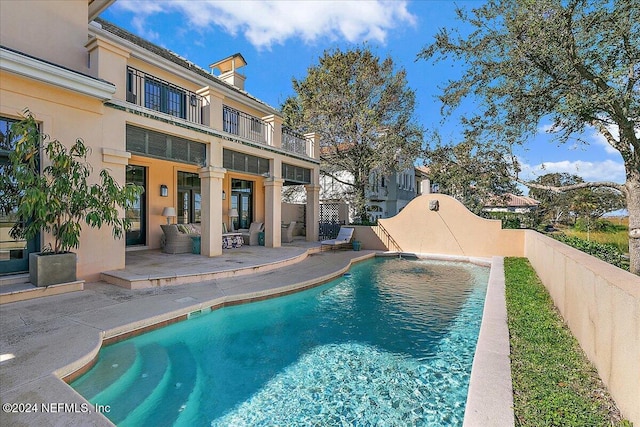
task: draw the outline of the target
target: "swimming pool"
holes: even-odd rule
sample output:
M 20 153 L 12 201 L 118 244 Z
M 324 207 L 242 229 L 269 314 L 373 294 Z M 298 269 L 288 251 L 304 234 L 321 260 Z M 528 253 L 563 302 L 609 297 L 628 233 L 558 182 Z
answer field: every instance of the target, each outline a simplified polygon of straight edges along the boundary
M 284 297 L 222 309 L 103 348 L 95 366 L 71 385 L 92 403 L 109 406 L 108 418 L 118 425 L 234 426 L 277 425 L 462 425 L 470 372 L 481 319 L 489 268 L 464 263 L 378 258 L 355 265 L 347 275 L 322 286 Z

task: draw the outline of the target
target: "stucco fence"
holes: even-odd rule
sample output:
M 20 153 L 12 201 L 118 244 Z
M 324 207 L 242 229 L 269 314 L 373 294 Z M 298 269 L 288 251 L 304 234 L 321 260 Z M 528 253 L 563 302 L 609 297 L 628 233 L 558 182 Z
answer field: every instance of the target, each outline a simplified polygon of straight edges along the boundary
M 555 304 L 587 356 L 595 366 L 623 415 L 636 425 L 640 425 L 640 277 L 620 269 L 532 230 L 501 230 L 501 221 L 483 219 L 473 214 L 453 198 L 438 194 L 428 194 L 416 198 L 395 217 L 379 220 L 380 227 L 356 226 L 354 236 L 365 249 L 387 250 L 428 255 L 445 255 L 465 258 L 474 257 L 508 256 L 527 257 L 550 294 Z

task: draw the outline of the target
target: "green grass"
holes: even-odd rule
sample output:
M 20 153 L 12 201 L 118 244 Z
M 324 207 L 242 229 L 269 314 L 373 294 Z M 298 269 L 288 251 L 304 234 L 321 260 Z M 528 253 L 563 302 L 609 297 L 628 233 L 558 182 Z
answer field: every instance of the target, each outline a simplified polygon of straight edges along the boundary
M 612 218 L 607 218 L 600 220 L 610 224 L 607 231 L 592 231 L 588 233 L 585 231 L 581 231 L 568 227 L 562 231 L 569 236 L 574 236 L 584 240 L 594 241 L 599 243 L 615 245 L 622 253 L 628 254 L 629 250 L 629 242 L 628 231 L 629 217 L 616 217 Z
M 516 426 L 629 426 L 630 422 L 622 420 L 616 406 L 606 390 L 595 369 L 588 360 L 553 305 L 551 298 L 527 260 L 523 258 L 505 258 L 506 293 L 511 352 L 511 362 Z

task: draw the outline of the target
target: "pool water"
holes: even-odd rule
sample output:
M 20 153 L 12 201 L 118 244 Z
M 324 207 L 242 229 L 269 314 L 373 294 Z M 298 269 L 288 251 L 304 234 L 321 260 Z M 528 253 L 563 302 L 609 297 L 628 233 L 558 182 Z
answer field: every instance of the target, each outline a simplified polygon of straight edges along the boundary
M 462 425 L 470 372 L 481 320 L 489 268 L 464 263 L 378 258 L 353 265 L 349 274 L 322 286 L 284 297 L 221 309 L 102 348 L 98 361 L 90 371 L 71 385 L 92 403 L 110 406 L 110 412 L 105 414 L 115 424 L 125 426 L 303 426 L 312 425 L 449 426 Z

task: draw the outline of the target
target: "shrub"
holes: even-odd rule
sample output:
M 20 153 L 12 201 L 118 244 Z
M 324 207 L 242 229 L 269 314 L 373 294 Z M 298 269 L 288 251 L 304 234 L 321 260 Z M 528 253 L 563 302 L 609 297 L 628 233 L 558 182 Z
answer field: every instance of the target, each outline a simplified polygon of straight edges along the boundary
M 552 237 L 566 244 L 600 259 L 611 264 L 623 269 L 629 270 L 629 266 L 625 261 L 623 254 L 616 245 L 605 243 L 600 243 L 593 241 L 588 241 L 580 238 L 559 233 L 560 234 L 551 234 Z

